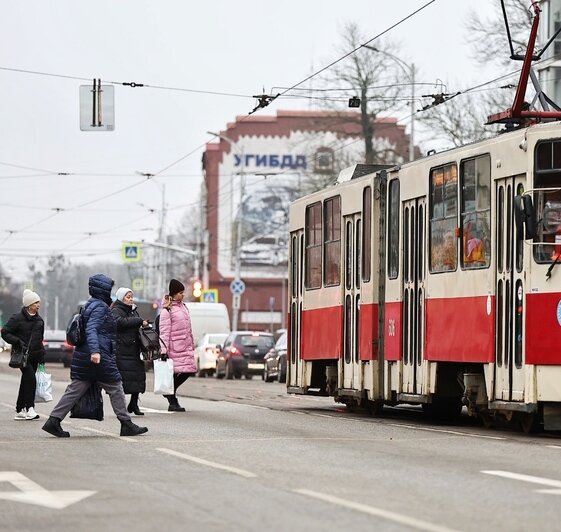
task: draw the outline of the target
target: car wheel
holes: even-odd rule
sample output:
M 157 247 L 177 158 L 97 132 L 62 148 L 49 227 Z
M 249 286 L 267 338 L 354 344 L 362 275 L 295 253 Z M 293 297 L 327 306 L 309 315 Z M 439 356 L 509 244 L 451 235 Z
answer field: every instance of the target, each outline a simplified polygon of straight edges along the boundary
M 225 378 L 229 380 L 233 379 L 234 376 L 230 361 L 229 360 L 226 364 L 225 374 Z
M 224 377 L 224 373 L 222 373 L 218 371 L 218 366 L 215 373 L 215 377 L 218 379 L 223 379 Z
M 279 363 L 278 378 L 279 383 L 285 383 L 286 381 L 286 367 L 283 368 L 283 365 Z
M 251 374 L 245 374 L 245 378 L 248 380 L 251 380 L 253 377 L 253 375 Z
M 264 378 L 265 382 L 272 382 L 273 380 L 274 379 L 270 376 L 268 367 L 266 364 L 264 371 Z

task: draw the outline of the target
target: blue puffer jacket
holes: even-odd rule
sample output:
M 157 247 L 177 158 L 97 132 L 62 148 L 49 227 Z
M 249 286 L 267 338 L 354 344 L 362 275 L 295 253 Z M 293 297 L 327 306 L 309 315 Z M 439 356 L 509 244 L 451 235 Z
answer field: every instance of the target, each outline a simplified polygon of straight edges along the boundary
M 82 380 L 94 380 L 107 383 L 121 381 L 121 376 L 117 367 L 114 347 L 116 331 L 116 323 L 110 310 L 111 298 L 111 290 L 114 284 L 113 280 L 102 274 L 97 274 L 89 278 L 89 292 L 91 296 L 84 308 L 84 320 L 86 336 L 86 342 L 75 349 L 71 367 L 71 379 Z M 101 361 L 98 365 L 91 362 L 91 353 L 100 353 Z

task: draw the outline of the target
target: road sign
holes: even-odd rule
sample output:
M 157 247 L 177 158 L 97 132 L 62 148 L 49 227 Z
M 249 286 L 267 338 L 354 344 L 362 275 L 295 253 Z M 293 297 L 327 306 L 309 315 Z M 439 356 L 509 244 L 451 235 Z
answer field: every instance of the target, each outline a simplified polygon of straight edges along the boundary
M 237 278 L 230 283 L 230 290 L 232 294 L 236 295 L 240 295 L 244 293 L 245 289 L 245 284 L 241 279 Z
M 141 247 L 139 243 L 131 242 L 125 242 L 122 246 L 122 258 L 123 262 L 136 262 L 140 261 L 141 257 Z
M 132 280 L 132 285 L 131 287 L 134 292 L 139 292 L 144 290 L 144 279 L 142 278 L 136 278 Z
M 218 295 L 218 289 L 203 289 L 202 292 L 201 298 L 201 302 L 213 303 L 217 303 L 219 302 Z

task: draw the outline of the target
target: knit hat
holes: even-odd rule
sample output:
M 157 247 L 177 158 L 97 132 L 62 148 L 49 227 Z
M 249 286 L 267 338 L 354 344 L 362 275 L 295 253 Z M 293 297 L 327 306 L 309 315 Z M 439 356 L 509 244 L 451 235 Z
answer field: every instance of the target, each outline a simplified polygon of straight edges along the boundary
M 131 292 L 133 291 L 129 288 L 125 287 L 120 287 L 116 292 L 116 299 L 122 302 L 124 301 L 124 297 L 125 297 L 127 293 Z
M 176 294 L 180 292 L 185 290 L 185 286 L 179 281 L 176 279 L 171 279 L 170 283 L 169 284 L 169 295 L 173 297 Z
M 40 302 L 40 298 L 38 294 L 29 289 L 25 289 L 23 293 L 23 295 L 22 299 L 24 307 L 28 307 L 33 304 L 37 302 Z

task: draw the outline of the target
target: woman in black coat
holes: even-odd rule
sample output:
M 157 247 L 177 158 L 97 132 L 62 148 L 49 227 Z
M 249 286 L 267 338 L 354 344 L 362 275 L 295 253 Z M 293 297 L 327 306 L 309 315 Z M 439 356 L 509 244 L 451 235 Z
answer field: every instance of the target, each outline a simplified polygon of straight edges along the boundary
M 19 369 L 22 373 L 16 407 L 15 420 L 29 420 L 40 419 L 34 408 L 35 404 L 36 380 L 35 375 L 38 365 L 44 361 L 44 349 L 43 345 L 44 327 L 44 320 L 39 316 L 40 300 L 38 294 L 26 288 L 23 293 L 23 307 L 20 312 L 13 314 L 2 329 L 1 334 L 2 338 L 11 345 L 13 350 L 25 350 L 29 347 L 29 354 L 27 366 Z
M 146 383 L 146 373 L 144 364 L 140 354 L 139 328 L 148 326 L 148 322 L 140 317 L 134 304 L 134 296 L 132 290 L 122 286 L 116 293 L 116 301 L 112 304 L 111 311 L 117 324 L 116 353 L 117 366 L 121 375 L 125 394 L 130 394 L 131 398 L 127 408 L 128 412 L 137 415 L 143 415 L 138 406 L 139 393 L 145 393 Z

